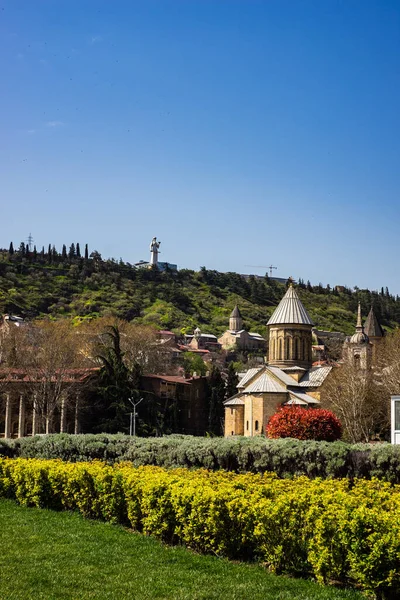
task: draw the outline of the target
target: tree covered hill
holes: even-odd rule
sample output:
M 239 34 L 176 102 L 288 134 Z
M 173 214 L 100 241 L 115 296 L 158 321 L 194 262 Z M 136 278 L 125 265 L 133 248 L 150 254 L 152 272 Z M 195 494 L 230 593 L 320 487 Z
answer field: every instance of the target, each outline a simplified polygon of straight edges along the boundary
M 266 277 L 261 279 L 253 277 L 247 279 L 236 273 L 220 273 L 202 267 L 199 272 L 184 269 L 177 272 L 160 272 L 153 270 L 137 269 L 128 263 L 111 259 L 103 260 L 98 252 L 89 253 L 87 245 L 82 256 L 79 245 L 72 244 L 69 249 L 64 245 L 60 253 L 51 244 L 46 251 L 30 250 L 22 243 L 16 252 L 11 244 L 9 250 L 0 250 L 0 312 L 19 314 L 29 319 L 46 315 L 56 318 L 68 317 L 80 320 L 105 315 L 111 315 L 160 328 L 191 332 L 197 325 L 205 332 L 220 334 L 227 329 L 230 312 L 235 304 L 239 305 L 247 329 L 266 335 L 266 322 L 285 292 L 285 286 Z M 306 284 L 300 279 L 297 289 L 316 326 L 321 329 L 341 331 L 350 335 L 354 330 L 358 300 L 365 316 L 373 303 L 376 314 L 386 328 L 396 328 L 400 322 L 400 298 L 390 295 L 389 290 L 374 291 L 343 288 L 339 291 L 328 286 Z

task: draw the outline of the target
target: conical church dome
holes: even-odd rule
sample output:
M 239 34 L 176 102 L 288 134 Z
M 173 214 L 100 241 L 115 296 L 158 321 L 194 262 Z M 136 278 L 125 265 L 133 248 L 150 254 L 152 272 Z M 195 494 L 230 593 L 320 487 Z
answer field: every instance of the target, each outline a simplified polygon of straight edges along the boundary
M 364 330 L 366 334 L 369 338 L 373 337 L 380 338 L 384 336 L 384 331 L 381 326 L 378 320 L 372 307 L 371 307 L 370 311 L 364 325 Z
M 241 314 L 237 305 L 236 304 L 230 316 L 230 318 L 241 318 Z
M 300 325 L 308 325 L 312 327 L 313 323 L 305 308 L 299 298 L 295 289 L 291 284 L 286 293 L 272 315 L 267 324 L 268 325 L 276 325 L 280 324 L 289 325 L 293 324 Z

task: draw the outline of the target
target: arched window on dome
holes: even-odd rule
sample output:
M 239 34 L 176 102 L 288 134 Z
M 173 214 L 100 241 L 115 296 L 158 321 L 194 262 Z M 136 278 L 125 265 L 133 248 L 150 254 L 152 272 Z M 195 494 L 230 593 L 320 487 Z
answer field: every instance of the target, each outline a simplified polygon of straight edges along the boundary
M 282 340 L 283 339 L 279 339 L 278 344 L 278 360 L 283 360 L 283 350 L 282 345 L 283 347 Z
M 290 356 L 289 349 L 289 338 L 285 338 L 285 360 L 289 360 Z
M 299 338 L 296 337 L 294 341 L 294 359 L 297 360 L 300 358 L 300 342 Z
M 270 360 L 274 360 L 275 358 L 275 339 L 272 339 L 270 344 L 270 348 L 269 352 L 270 356 Z

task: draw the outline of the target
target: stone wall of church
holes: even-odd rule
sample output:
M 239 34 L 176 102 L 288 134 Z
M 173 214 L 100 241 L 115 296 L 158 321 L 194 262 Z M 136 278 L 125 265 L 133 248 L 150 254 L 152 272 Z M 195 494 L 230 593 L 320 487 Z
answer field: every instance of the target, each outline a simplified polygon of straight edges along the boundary
M 244 405 L 237 405 L 232 407 L 225 407 L 225 437 L 229 437 L 233 435 L 244 435 Z
M 278 406 L 284 403 L 288 398 L 286 393 L 266 393 L 268 394 L 252 395 L 245 396 L 244 417 L 244 436 L 250 437 L 265 434 L 266 425 L 269 419 L 277 410 Z
M 288 326 L 282 325 L 277 326 L 270 326 L 269 339 L 269 364 L 278 367 L 298 366 L 309 369 L 312 364 L 312 335 L 310 326 L 300 326 L 292 325 Z

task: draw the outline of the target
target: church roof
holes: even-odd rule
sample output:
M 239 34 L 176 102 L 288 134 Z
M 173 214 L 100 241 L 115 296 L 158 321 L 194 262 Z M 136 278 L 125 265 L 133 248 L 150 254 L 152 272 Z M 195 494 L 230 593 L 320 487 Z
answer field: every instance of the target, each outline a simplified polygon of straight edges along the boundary
M 298 385 L 302 387 L 320 387 L 327 377 L 332 369 L 332 366 L 316 366 L 307 371 L 300 381 Z
M 249 393 L 284 393 L 288 390 L 281 384 L 267 371 L 266 371 L 256 378 L 248 384 L 242 392 Z
M 384 332 L 374 312 L 372 306 L 364 325 L 364 330 L 369 338 L 374 337 L 384 337 Z
M 237 305 L 236 304 L 230 316 L 230 318 L 241 318 L 241 314 L 239 310 Z
M 258 367 L 256 368 L 252 368 L 247 371 L 244 375 L 242 379 L 238 382 L 237 388 L 240 389 L 245 387 L 246 385 L 263 367 Z
M 295 392 L 288 390 L 291 399 L 285 404 L 302 404 L 306 405 L 311 404 L 320 404 L 320 401 L 307 394 L 303 392 Z
M 359 301 L 358 308 L 358 315 L 357 320 L 356 331 L 350 339 L 350 344 L 360 345 L 364 345 L 369 343 L 369 339 L 367 334 L 365 332 L 362 323 L 361 308 L 361 304 Z
M 295 289 L 290 284 L 290 286 L 266 325 L 287 324 L 313 325 L 313 323 L 305 308 L 299 298 Z
M 287 374 L 283 370 L 278 367 L 275 367 L 268 365 L 267 368 L 270 372 L 287 386 L 293 386 L 297 387 L 299 384 L 294 378 Z
M 245 402 L 241 397 L 240 398 L 241 394 L 235 394 L 237 395 L 233 396 L 225 401 L 224 402 L 223 404 L 226 406 L 234 406 L 243 405 L 246 403 Z

